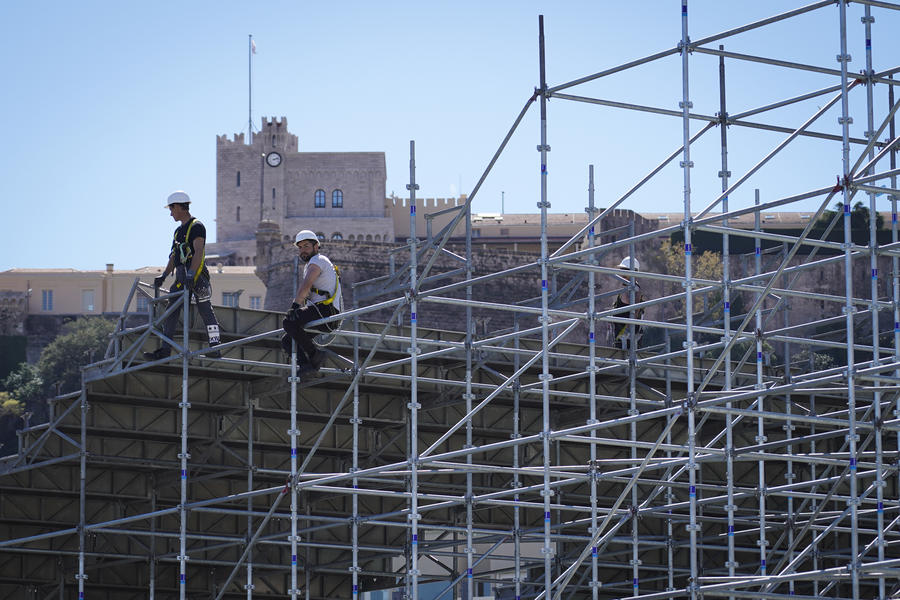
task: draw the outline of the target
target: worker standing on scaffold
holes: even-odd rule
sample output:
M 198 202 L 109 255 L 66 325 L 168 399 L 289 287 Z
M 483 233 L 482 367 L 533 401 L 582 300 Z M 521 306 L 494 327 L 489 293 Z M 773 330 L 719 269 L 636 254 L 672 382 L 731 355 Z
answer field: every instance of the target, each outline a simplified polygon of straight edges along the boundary
M 614 342 L 616 346 L 626 350 L 630 349 L 631 339 L 629 324 L 623 323 L 613 323 Z M 623 278 L 623 286 L 614 303 L 614 308 L 622 308 L 631 305 L 631 281 Z M 639 260 L 630 256 L 626 256 L 617 267 L 626 271 L 640 271 Z M 640 303 L 644 301 L 644 296 L 637 281 L 633 281 L 635 303 Z M 636 350 L 643 331 L 643 326 L 639 324 L 634 324 L 634 345 Z M 628 313 L 628 318 L 642 320 L 644 310 L 643 307 Z
M 315 373 L 325 361 L 325 352 L 316 348 L 313 339 L 317 334 L 305 331 L 305 327 L 309 322 L 331 316 L 342 311 L 342 301 L 340 281 L 338 270 L 327 257 L 319 253 L 319 240 L 315 233 L 309 230 L 302 230 L 296 234 L 295 241 L 303 267 L 303 275 L 295 298 L 283 322 L 284 334 L 281 339 L 282 347 L 289 356 L 292 350 L 291 340 L 297 341 L 297 359 L 301 375 Z M 336 328 L 333 323 L 316 326 L 319 331 L 327 332 Z
M 192 303 L 196 303 L 201 317 L 206 325 L 210 347 L 218 345 L 220 341 L 219 325 L 211 305 L 211 286 L 209 272 L 205 264 L 205 242 L 206 234 L 205 225 L 190 214 L 189 207 L 191 200 L 187 193 L 179 190 L 169 195 L 166 206 L 174 220 L 180 222 L 180 226 L 176 228 L 167 265 L 162 274 L 154 279 L 154 286 L 160 288 L 168 276 L 174 271 L 176 280 L 169 293 L 181 292 L 186 287 L 190 290 Z M 167 338 L 172 339 L 181 313 L 182 298 L 178 297 L 168 301 L 177 303 L 179 308 L 173 311 L 166 320 L 163 332 Z M 168 357 L 171 353 L 171 346 L 165 341 L 162 346 L 153 352 L 145 352 L 144 357 L 150 360 L 158 360 Z M 220 357 L 219 351 L 205 353 L 210 357 Z

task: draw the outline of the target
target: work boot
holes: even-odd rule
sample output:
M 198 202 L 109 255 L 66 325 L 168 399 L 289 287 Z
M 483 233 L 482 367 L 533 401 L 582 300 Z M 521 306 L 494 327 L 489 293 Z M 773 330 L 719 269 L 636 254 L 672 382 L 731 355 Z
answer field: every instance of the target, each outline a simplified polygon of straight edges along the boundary
M 298 376 L 311 376 L 317 374 L 324 363 L 326 356 L 324 352 L 320 351 L 316 351 L 309 360 L 305 360 L 300 364 L 298 364 Z
M 163 346 L 154 351 L 150 352 L 144 352 L 143 357 L 149 361 L 163 360 L 162 359 L 169 357 L 171 353 L 171 349 L 167 346 Z
M 218 350 L 212 350 L 205 353 L 206 358 L 221 358 L 222 353 Z M 210 342 L 210 348 L 219 345 L 219 342 Z

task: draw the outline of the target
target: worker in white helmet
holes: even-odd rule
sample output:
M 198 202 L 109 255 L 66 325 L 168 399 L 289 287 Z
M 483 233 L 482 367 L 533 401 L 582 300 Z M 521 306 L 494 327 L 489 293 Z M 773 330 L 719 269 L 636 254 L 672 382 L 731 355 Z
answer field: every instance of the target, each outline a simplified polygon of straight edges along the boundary
M 625 350 L 629 350 L 633 339 L 635 350 L 643 332 L 643 325 L 635 324 L 633 330 L 633 338 L 629 324 L 621 323 L 612 323 L 615 345 Z M 640 303 L 644 301 L 644 297 L 638 282 L 633 278 L 622 278 L 622 288 L 613 304 L 616 309 L 632 305 L 632 290 L 635 303 Z M 637 272 L 641 269 L 638 259 L 627 255 L 619 264 L 617 268 L 631 272 Z M 644 310 L 642 307 L 622 315 L 632 319 L 642 319 Z
M 302 230 L 295 236 L 295 243 L 303 269 L 302 278 L 295 298 L 283 323 L 285 333 L 281 341 L 285 353 L 292 354 L 292 340 L 297 343 L 297 359 L 301 375 L 318 371 L 325 359 L 325 352 L 317 350 L 312 340 L 318 334 L 305 331 L 305 327 L 309 322 L 331 316 L 342 311 L 342 299 L 339 272 L 326 255 L 319 253 L 319 237 L 311 230 Z M 320 331 L 331 331 L 336 324 L 332 323 L 315 327 Z
M 219 325 L 211 305 L 211 291 L 210 275 L 205 263 L 205 244 L 206 234 L 205 225 L 190 214 L 190 197 L 184 191 L 176 191 L 168 196 L 166 207 L 174 220 L 180 223 L 174 234 L 168 261 L 163 273 L 154 280 L 155 287 L 161 287 L 168 276 L 174 272 L 175 276 L 175 284 L 169 289 L 170 293 L 182 291 L 186 287 L 190 290 L 192 303 L 196 304 L 201 317 L 206 325 L 210 347 L 218 345 L 220 341 Z M 181 297 L 171 300 L 179 306 L 170 314 L 165 323 L 163 332 L 167 338 L 172 339 L 179 319 L 182 303 Z M 158 360 L 168 357 L 171 353 L 171 346 L 166 342 L 154 352 L 145 352 L 144 356 L 150 360 Z M 211 357 L 219 357 L 219 351 L 205 353 Z

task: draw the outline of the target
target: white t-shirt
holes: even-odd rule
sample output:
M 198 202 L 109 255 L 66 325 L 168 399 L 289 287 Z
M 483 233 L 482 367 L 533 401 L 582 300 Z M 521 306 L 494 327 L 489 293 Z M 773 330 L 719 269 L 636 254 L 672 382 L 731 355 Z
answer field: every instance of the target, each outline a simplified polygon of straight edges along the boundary
M 338 311 L 342 311 L 342 297 L 340 288 L 337 277 L 336 271 L 331 262 L 326 256 L 317 253 L 304 265 L 303 278 L 305 278 L 310 265 L 316 265 L 322 270 L 314 282 L 313 287 L 323 293 L 317 293 L 314 289 L 310 293 L 309 300 L 313 303 L 317 303 L 328 299 L 337 285 L 337 292 L 332 304 Z

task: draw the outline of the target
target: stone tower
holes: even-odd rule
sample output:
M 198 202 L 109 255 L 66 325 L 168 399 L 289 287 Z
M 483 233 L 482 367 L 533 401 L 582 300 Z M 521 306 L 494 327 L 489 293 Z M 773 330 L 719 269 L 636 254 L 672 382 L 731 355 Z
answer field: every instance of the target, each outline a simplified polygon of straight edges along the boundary
M 208 254 L 212 260 L 226 264 L 256 265 L 257 247 L 256 233 L 262 220 L 274 223 L 282 233 L 283 241 L 290 241 L 299 229 L 311 229 L 326 240 L 363 238 L 394 241 L 393 219 L 385 197 L 386 166 L 384 152 L 299 152 L 297 136 L 289 132 L 286 117 L 270 119 L 263 117 L 261 130 L 250 144 L 245 143 L 244 134 L 237 134 L 231 139 L 226 135 L 217 136 L 216 152 L 217 188 L 216 242 L 208 246 Z M 281 159 L 277 165 L 265 157 L 277 152 Z

